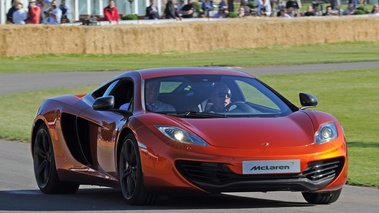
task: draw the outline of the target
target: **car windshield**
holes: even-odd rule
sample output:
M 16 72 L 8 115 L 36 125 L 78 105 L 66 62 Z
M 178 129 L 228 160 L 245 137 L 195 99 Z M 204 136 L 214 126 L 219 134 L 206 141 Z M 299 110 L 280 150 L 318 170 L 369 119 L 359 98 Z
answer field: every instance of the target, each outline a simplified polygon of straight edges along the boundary
M 260 81 L 254 78 L 237 76 L 223 75 L 186 75 L 184 76 L 173 76 L 150 79 L 145 80 L 144 104 L 146 111 L 161 113 L 165 113 L 173 116 L 193 118 L 208 118 L 231 117 L 273 117 L 284 116 L 289 114 L 297 108 L 283 97 Z

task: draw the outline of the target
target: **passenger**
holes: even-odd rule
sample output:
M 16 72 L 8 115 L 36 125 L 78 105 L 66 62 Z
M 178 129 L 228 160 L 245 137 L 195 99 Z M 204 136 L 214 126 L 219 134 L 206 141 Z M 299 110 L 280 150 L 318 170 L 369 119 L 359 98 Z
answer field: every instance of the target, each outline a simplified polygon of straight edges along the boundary
M 145 99 L 146 107 L 147 111 L 159 112 L 166 111 L 175 111 L 175 109 L 174 107 L 170 105 L 159 101 L 158 99 L 160 86 L 160 82 L 156 80 L 148 80 L 146 81 L 145 90 Z

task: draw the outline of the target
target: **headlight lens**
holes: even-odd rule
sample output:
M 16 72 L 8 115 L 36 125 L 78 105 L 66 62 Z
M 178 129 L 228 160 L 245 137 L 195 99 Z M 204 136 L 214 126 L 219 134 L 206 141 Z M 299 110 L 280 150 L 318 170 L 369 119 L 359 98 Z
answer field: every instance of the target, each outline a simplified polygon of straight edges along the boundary
M 155 126 L 156 128 L 166 136 L 172 140 L 178 142 L 192 144 L 202 146 L 208 146 L 209 144 L 205 141 L 196 135 L 188 132 L 178 127 L 170 126 Z
M 329 122 L 331 123 L 327 123 L 320 126 L 318 131 L 315 134 L 315 143 L 317 144 L 321 144 L 329 142 L 332 140 L 336 139 L 338 136 L 337 128 L 335 123 L 333 122 Z

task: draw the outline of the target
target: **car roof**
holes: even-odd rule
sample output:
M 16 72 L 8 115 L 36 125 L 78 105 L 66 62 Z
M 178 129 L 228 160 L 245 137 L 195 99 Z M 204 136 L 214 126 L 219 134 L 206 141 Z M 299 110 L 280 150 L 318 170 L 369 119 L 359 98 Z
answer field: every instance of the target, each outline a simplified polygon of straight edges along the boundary
M 229 75 L 249 77 L 253 77 L 253 76 L 247 73 L 240 71 L 229 69 L 218 67 L 169 67 L 167 68 L 155 68 L 129 71 L 125 73 L 120 76 L 121 78 L 126 77 L 137 74 L 137 73 L 140 75 L 141 79 L 147 79 L 168 76 L 174 76 L 191 75 L 208 74 Z

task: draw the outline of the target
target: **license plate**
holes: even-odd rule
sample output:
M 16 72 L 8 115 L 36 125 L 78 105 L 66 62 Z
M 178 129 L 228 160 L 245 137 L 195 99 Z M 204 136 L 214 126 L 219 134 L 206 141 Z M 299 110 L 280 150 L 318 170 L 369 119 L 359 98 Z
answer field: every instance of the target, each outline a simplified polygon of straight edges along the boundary
M 242 170 L 243 174 L 276 174 L 295 173 L 299 173 L 300 171 L 300 160 L 296 159 L 292 160 L 270 160 L 248 161 L 243 161 L 242 164 Z

